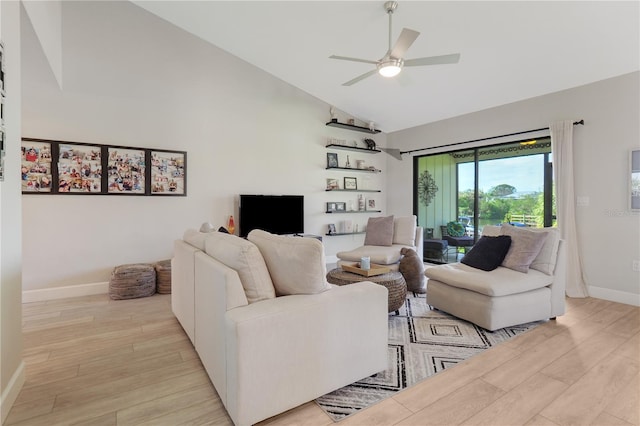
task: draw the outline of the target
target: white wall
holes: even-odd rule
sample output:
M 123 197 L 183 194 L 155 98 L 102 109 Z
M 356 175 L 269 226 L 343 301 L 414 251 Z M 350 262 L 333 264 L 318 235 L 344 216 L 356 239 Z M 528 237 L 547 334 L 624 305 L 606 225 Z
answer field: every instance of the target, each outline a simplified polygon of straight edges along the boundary
M 324 214 L 325 202 L 333 200 L 324 190 L 327 176 L 325 146 L 327 137 L 362 140 L 366 135 L 327 127 L 330 106 L 127 2 L 91 2 L 63 2 L 62 61 L 63 91 L 59 90 L 28 20 L 23 24 L 23 136 L 59 140 L 188 151 L 188 197 L 154 197 L 59 195 L 23 195 L 24 290 L 46 289 L 108 281 L 111 270 L 118 264 L 158 261 L 172 256 L 172 244 L 188 227 L 196 227 L 209 220 L 216 226 L 225 225 L 230 213 L 237 219 L 237 197 L 239 193 L 305 194 L 305 233 L 323 234 L 335 217 Z M 362 242 L 362 237 L 324 237 L 328 257 Z M 386 170 L 387 154 L 366 157 L 367 163 Z M 373 138 L 383 147 L 386 139 L 382 134 Z M 384 189 L 384 177 L 374 184 Z M 384 191 L 379 200 L 385 209 Z M 348 117 L 340 112 L 341 122 Z
M 388 146 L 408 150 L 470 140 L 548 126 L 552 121 L 568 119 L 585 119 L 585 126 L 574 126 L 576 195 L 589 197 L 589 206 L 578 206 L 576 218 L 586 281 L 592 296 L 633 304 L 640 305 L 640 274 L 632 270 L 633 260 L 640 259 L 640 215 L 628 211 L 628 157 L 631 149 L 640 149 L 639 73 L 636 72 L 592 84 L 393 133 L 388 135 Z M 404 162 L 391 162 L 388 183 L 389 188 L 409 187 L 412 177 L 411 155 L 405 155 Z M 395 209 L 405 210 L 412 207 L 412 191 L 390 191 L 387 201 L 392 214 Z
M 21 297 L 21 216 L 19 164 L 15 159 L 20 157 L 20 3 L 13 1 L 1 1 L 0 6 L 0 34 L 5 47 L 6 72 L 5 76 L 6 90 L 6 102 L 4 106 L 6 138 L 5 179 L 0 184 L 0 423 L 4 421 L 24 382 L 24 364 L 22 360 L 22 339 L 21 328 L 22 320 Z

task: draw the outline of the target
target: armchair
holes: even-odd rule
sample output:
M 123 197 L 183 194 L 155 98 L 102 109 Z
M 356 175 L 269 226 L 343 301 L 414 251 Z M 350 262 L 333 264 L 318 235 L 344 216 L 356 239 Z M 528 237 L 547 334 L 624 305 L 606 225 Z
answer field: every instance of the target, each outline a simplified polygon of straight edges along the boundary
M 372 263 L 384 265 L 395 271 L 399 271 L 399 263 L 402 256 L 400 251 L 404 247 L 411 248 L 417 252 L 422 261 L 423 250 L 416 249 L 423 246 L 423 228 L 417 225 L 417 216 L 398 217 L 390 216 L 382 218 L 370 218 L 367 227 L 364 245 L 349 251 L 343 251 L 336 254 L 338 258 L 338 266 L 350 262 L 359 262 L 362 256 L 369 256 Z

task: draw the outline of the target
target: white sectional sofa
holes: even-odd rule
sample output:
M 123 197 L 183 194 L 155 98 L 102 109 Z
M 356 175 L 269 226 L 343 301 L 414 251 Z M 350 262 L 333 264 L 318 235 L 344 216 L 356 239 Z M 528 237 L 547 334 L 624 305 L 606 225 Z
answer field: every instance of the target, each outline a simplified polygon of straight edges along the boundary
M 175 241 L 175 252 L 172 261 L 172 309 L 191 340 L 215 388 L 234 423 L 238 425 L 249 425 L 273 416 L 387 368 L 387 289 L 368 281 L 339 287 L 326 284 L 323 247 L 320 241 L 309 238 L 273 236 L 261 231 L 255 235 L 256 244 L 238 237 L 217 232 L 205 234 L 189 229 L 182 240 Z M 297 286 L 296 279 L 300 285 L 300 291 L 314 294 L 293 294 Z M 276 292 L 268 288 L 271 282 Z M 269 276 L 264 277 L 265 265 Z
M 509 326 L 553 318 L 565 313 L 565 289 L 566 259 L 564 243 L 559 237 L 557 228 L 543 228 L 541 229 L 528 229 L 532 232 L 547 233 L 545 242 L 526 273 L 501 266 L 491 271 L 484 271 L 461 263 L 447 264 L 427 268 L 425 274 L 428 278 L 426 296 L 429 304 L 438 309 L 476 324 L 491 331 Z M 493 236 L 502 235 L 501 228 L 496 226 L 484 226 L 483 235 Z

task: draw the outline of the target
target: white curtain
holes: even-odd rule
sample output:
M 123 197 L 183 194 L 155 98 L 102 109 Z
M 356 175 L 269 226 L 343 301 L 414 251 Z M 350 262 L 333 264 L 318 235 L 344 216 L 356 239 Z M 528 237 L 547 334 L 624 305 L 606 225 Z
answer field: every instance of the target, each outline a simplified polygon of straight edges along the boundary
M 588 297 L 588 291 L 582 273 L 582 264 L 579 247 L 576 227 L 574 181 L 573 152 L 573 121 L 560 121 L 550 124 L 556 197 L 557 221 L 559 231 L 566 245 L 567 259 L 566 294 L 570 297 Z

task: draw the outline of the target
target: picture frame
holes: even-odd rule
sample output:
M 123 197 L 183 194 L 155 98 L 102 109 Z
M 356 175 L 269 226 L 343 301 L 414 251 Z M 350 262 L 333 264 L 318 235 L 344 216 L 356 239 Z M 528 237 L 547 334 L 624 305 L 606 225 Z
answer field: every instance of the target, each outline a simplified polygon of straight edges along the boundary
M 52 163 L 53 155 L 51 143 L 34 141 L 27 143 L 23 141 L 21 147 L 21 189 L 23 193 L 51 193 L 53 189 L 53 176 Z M 4 137 L 4 131 L 1 136 Z
M 344 177 L 344 189 L 347 190 L 357 190 L 357 178 L 355 177 Z
M 331 223 L 329 224 L 328 225 L 328 235 L 332 235 L 337 233 L 335 224 Z
M 66 143 L 58 145 L 57 166 L 57 193 L 102 193 L 102 147 L 95 145 L 89 145 L 73 143 Z
M 179 195 L 186 196 L 186 152 L 176 151 L 151 150 L 151 195 L 165 195 L 174 196 Z
M 337 211 L 337 207 L 336 202 L 327 202 L 326 205 L 326 211 L 327 213 L 331 213 Z
M 338 179 L 328 178 L 326 180 L 326 190 L 334 190 L 339 189 L 339 186 Z
M 0 96 L 4 96 L 6 95 L 5 84 L 5 76 L 6 66 L 5 61 L 4 44 L 1 40 L 0 43 Z
M 640 212 L 640 150 L 631 150 L 629 156 L 629 210 L 635 212 Z
M 345 212 L 346 210 L 346 203 L 344 202 L 336 202 L 336 211 L 339 212 Z
M 376 210 L 376 200 L 372 198 L 370 198 L 366 200 L 366 210 Z
M 132 148 L 120 147 L 108 147 L 107 154 L 107 192 L 110 194 L 133 194 L 144 195 L 146 191 L 146 156 L 145 150 Z
M 338 158 L 338 154 L 336 153 L 327 153 L 327 168 L 335 168 L 339 167 Z
M 56 195 L 60 194 L 93 195 L 129 195 L 148 196 L 153 195 L 186 196 L 187 183 L 186 178 L 187 152 L 158 149 L 30 138 L 22 138 L 21 187 L 23 194 L 45 194 Z M 0 125 L 0 141 L 4 132 Z M 152 177 L 155 183 L 152 187 Z

